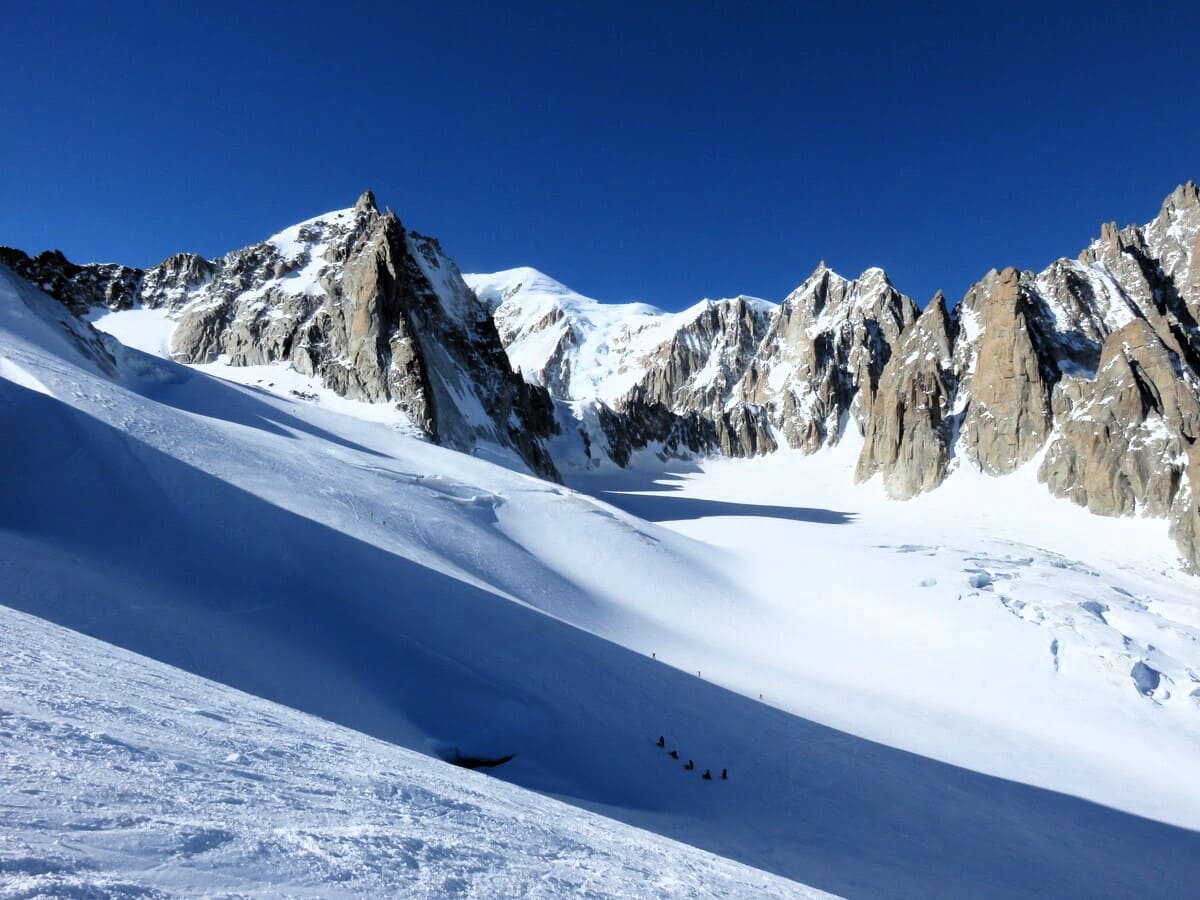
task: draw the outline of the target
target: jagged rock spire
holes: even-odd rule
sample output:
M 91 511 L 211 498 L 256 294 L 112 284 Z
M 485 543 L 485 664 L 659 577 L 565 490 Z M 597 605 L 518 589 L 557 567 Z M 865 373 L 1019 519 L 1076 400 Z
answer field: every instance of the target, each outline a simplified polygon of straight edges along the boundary
M 368 189 L 363 192 L 357 200 L 354 208 L 356 213 L 367 212 L 379 213 L 374 193 Z

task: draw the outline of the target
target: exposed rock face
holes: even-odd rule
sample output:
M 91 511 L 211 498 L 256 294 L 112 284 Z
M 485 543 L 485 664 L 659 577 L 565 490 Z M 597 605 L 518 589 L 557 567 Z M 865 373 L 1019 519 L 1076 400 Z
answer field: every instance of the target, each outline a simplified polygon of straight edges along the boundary
M 961 318 L 973 320 L 975 332 L 966 353 L 970 360 L 959 375 L 969 399 L 961 429 L 962 448 L 985 472 L 995 475 L 1008 474 L 1028 461 L 1042 448 L 1051 426 L 1050 391 L 1052 385 L 1049 367 L 1043 364 L 1032 320 L 1034 307 L 1019 273 L 1012 268 L 991 274 L 969 292 L 962 305 Z
M 201 363 L 223 358 L 235 366 L 285 362 L 350 399 L 393 403 L 432 439 L 469 452 L 485 442 L 509 449 L 537 474 L 557 479 L 558 473 L 542 442 L 556 430 L 553 402 L 545 391 L 525 383 L 510 369 L 488 308 L 476 298 L 436 241 L 405 230 L 393 212 L 381 213 L 368 191 L 354 207 L 301 223 L 265 241 L 213 261 L 182 253 L 145 272 L 108 266 L 74 266 L 58 258 L 31 270 L 52 287 L 47 291 L 79 312 L 98 305 L 120 310 L 136 304 L 169 309 L 176 322 L 171 338 L 171 355 L 185 363 Z
M 1196 323 L 1200 318 L 1200 190 L 1195 183 L 1190 181 L 1178 187 L 1165 199 L 1160 215 L 1144 229 L 1144 241 L 1151 257 L 1156 260 L 1163 276 L 1174 288 L 1173 294 L 1179 298 L 1187 311 L 1188 326 L 1192 336 L 1196 336 Z
M 865 427 L 863 411 L 871 407 L 880 376 L 902 331 L 914 322 L 919 311 L 913 301 L 896 291 L 881 269 L 869 269 L 857 280 L 844 279 L 823 264 L 778 307 L 752 365 L 747 370 L 737 391 L 741 401 L 767 408 L 773 425 L 789 446 L 811 452 L 840 440 L 848 417 L 852 415 L 861 432 Z
M 865 438 L 855 477 L 861 482 L 882 471 L 886 492 L 895 499 L 907 499 L 938 486 L 948 473 L 953 437 L 952 405 L 957 383 L 953 361 L 953 348 L 958 325 L 948 312 L 944 296 L 939 292 L 912 326 L 905 331 L 882 372 L 866 424 Z
M 46 251 L 33 258 L 14 248 L 0 247 L 0 262 L 20 276 L 62 302 L 77 315 L 84 315 L 91 307 L 99 305 L 114 309 L 126 309 L 134 306 L 143 274 L 142 270 L 113 264 L 91 264 L 82 266 L 73 264 L 59 251 Z
M 1095 379 L 1071 378 L 1060 387 L 1060 421 L 1056 435 L 1040 467 L 1038 476 L 1058 495 L 1065 496 L 1101 515 L 1122 515 L 1141 511 L 1157 516 L 1169 515 L 1186 474 L 1189 449 L 1200 433 L 1200 383 L 1182 369 L 1178 356 L 1166 347 L 1146 321 L 1137 318 L 1107 338 Z
M 1182 482 L 1171 509 L 1171 535 L 1175 540 L 1186 565 L 1194 571 L 1200 571 L 1200 442 L 1194 442 L 1188 450 L 1186 475 Z

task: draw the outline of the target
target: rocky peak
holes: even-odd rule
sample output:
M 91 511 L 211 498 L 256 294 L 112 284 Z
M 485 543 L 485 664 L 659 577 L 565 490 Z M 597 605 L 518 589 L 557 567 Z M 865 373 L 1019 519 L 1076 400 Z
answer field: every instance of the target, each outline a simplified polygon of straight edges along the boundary
M 864 442 L 856 469 L 856 481 L 863 481 L 882 471 L 885 490 L 894 499 L 906 499 L 939 486 L 948 473 L 954 436 L 953 408 L 957 381 L 953 363 L 953 349 L 957 328 L 940 290 L 913 324 L 903 332 L 882 371 L 865 421 Z
M 1168 295 L 1164 298 L 1168 307 L 1177 299 L 1175 312 L 1185 330 L 1189 332 L 1188 343 L 1198 343 L 1196 322 L 1200 320 L 1200 203 L 1197 186 L 1191 181 L 1175 189 L 1165 201 L 1159 214 L 1144 230 L 1147 247 L 1168 285 Z
M 357 200 L 353 208 L 356 213 L 374 213 L 378 215 L 379 211 L 374 193 L 368 189 L 363 192 Z
M 1176 187 L 1165 200 L 1163 206 L 1163 212 L 1174 212 L 1200 208 L 1200 189 L 1193 180 L 1188 181 Z
M 1188 466 L 1188 452 L 1200 431 L 1200 395 L 1195 378 L 1184 374 L 1177 356 L 1165 346 L 1147 321 L 1138 318 L 1108 336 L 1095 380 L 1067 379 L 1059 389 L 1056 405 L 1061 415 L 1056 434 L 1039 469 L 1039 478 L 1054 492 L 1103 515 L 1131 514 L 1138 511 L 1165 517 L 1174 509 Z
M 1014 471 L 1038 453 L 1047 438 L 1051 425 L 1050 392 L 1053 377 L 1044 358 L 1032 319 L 1034 304 L 1020 271 L 1011 267 L 992 273 L 964 299 L 962 315 L 973 323 L 963 381 L 970 398 L 962 424 L 961 441 L 966 454 L 988 474 L 1001 475 Z
M 473 294 L 436 240 L 407 232 L 394 212 L 381 214 L 369 190 L 352 207 L 307 220 L 261 242 L 210 261 L 193 254 L 177 254 L 147 272 L 102 266 L 74 267 L 59 255 L 31 265 L 25 277 L 45 283 L 40 273 L 53 269 L 56 279 L 49 292 L 81 313 L 98 304 L 120 309 L 138 304 L 167 307 L 176 323 L 169 341 L 174 357 L 189 364 L 222 358 L 232 365 L 287 363 L 350 399 L 393 403 L 433 440 L 469 452 L 482 443 L 497 445 L 538 474 L 557 479 L 557 472 L 541 440 L 554 432 L 553 403 L 546 393 L 524 383 L 509 367 L 488 308 Z
M 768 410 L 773 425 L 790 446 L 810 452 L 841 439 L 847 417 L 854 417 L 861 431 L 863 409 L 869 407 L 879 376 L 900 333 L 917 318 L 916 304 L 896 290 L 881 269 L 869 269 L 858 279 L 848 280 L 822 264 L 802 285 L 790 294 L 776 311 L 752 365 L 747 370 L 737 391 L 740 400 Z

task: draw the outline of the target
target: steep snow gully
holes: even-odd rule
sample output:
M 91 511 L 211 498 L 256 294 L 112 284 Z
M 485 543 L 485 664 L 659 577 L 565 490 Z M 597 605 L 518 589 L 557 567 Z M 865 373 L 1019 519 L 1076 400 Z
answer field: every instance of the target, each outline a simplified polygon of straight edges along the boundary
M 657 525 L 602 501 L 428 443 L 396 425 L 327 411 L 317 403 L 233 384 L 97 337 L 35 289 L 0 268 L 0 461 L 0 576 L 4 605 L 191 673 L 432 757 L 514 755 L 493 777 L 803 884 L 848 895 L 1188 894 L 1200 880 L 1200 833 L 1192 771 L 1176 764 L 1196 749 L 1195 711 L 1167 703 L 1144 738 L 1121 736 L 1117 746 L 1148 746 L 1149 765 L 1166 764 L 1177 801 L 1162 778 L 1136 775 L 1146 758 L 1089 762 L 1110 781 L 1074 793 L 1106 799 L 1108 806 L 1056 791 L 1075 757 L 1020 728 L 1022 709 L 962 724 L 922 692 L 934 669 L 911 673 L 917 688 L 841 684 L 829 696 L 848 702 L 817 721 L 795 713 L 821 710 L 822 681 L 806 681 L 823 642 L 845 649 L 844 636 L 800 629 L 827 624 L 813 604 L 836 605 L 839 573 L 812 559 L 860 529 L 855 506 L 790 505 L 805 483 L 793 477 L 774 511 L 734 495 L 685 499 Z M 810 540 L 802 570 L 777 560 L 800 612 L 780 611 L 780 596 L 747 575 L 747 549 L 727 535 L 776 524 L 788 540 Z M 989 656 L 975 673 L 974 701 L 1029 702 L 1039 728 L 1044 710 L 1021 690 L 1053 683 L 1048 673 L 1033 683 Z M 882 694 L 911 727 L 896 743 L 915 745 L 952 732 L 946 753 L 920 755 L 867 739 Z M 1026 784 L 932 758 L 975 759 L 998 732 L 1007 758 L 979 768 L 1022 773 L 1020 754 L 1049 754 L 1058 766 L 1032 767 Z M 0 822 L 0 879 L 15 873 L 12 850 L 57 821 L 50 815 Z M 1127 697 L 1114 689 L 1086 715 L 1138 726 L 1146 698 L 1130 686 Z M 64 690 L 87 694 L 74 675 L 91 645 L 43 631 L 45 646 L 63 654 Z M 10 787 L 35 750 L 9 724 L 0 717 Z M 969 648 L 993 621 L 1031 630 L 1001 605 L 973 605 Z M 1145 810 L 1109 784 L 1125 774 L 1149 796 Z M 957 638 L 931 630 L 919 656 L 939 657 Z M 909 591 L 873 613 L 881 623 L 903 620 Z M 401 795 L 374 810 L 381 829 L 409 808 Z M 111 652 L 113 680 L 150 663 Z M 690 772 L 653 744 L 660 733 L 698 768 Z M 69 770 L 87 792 L 105 764 Z M 10 617 L 5 641 L 38 626 Z M 845 599 L 852 619 L 867 616 L 853 590 Z M 760 660 L 752 649 L 767 631 L 777 639 Z M 119 843 L 127 824 L 94 822 Z M 730 780 L 701 781 L 705 769 L 729 769 Z M 1050 708 L 1063 714 L 1075 695 L 1068 690 Z M 871 558 L 881 564 L 902 557 L 889 547 Z M 868 635 L 858 652 L 860 662 L 878 647 Z M 197 704 L 188 680 L 178 702 Z M 53 743 L 35 752 L 71 754 Z M 702 532 L 725 527 L 723 541 Z

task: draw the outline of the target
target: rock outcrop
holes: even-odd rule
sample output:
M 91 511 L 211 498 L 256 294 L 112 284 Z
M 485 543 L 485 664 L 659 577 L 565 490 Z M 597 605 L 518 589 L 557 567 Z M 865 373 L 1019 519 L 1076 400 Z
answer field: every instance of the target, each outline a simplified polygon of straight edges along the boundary
M 944 296 L 939 292 L 911 327 L 904 332 L 881 373 L 866 422 L 864 441 L 856 471 L 856 480 L 863 481 L 882 471 L 886 492 L 895 499 L 907 499 L 941 485 L 948 472 L 955 432 L 952 409 L 957 383 L 952 353 L 957 332 L 957 322 L 948 312 Z
M 1181 367 L 1178 355 L 1167 348 L 1144 319 L 1136 319 L 1107 337 L 1095 379 L 1074 378 L 1063 380 L 1056 404 L 1059 420 L 1056 435 L 1039 468 L 1039 477 L 1053 491 L 1101 515 L 1146 514 L 1164 517 L 1171 512 L 1187 472 L 1189 450 L 1200 433 L 1200 384 Z
M 790 447 L 810 452 L 841 440 L 847 421 L 852 417 L 861 433 L 865 428 L 864 411 L 871 408 L 879 378 L 901 333 L 914 322 L 919 311 L 912 300 L 896 291 L 882 269 L 869 269 L 856 280 L 844 279 L 823 264 L 777 308 L 757 354 L 738 387 L 737 396 L 743 402 L 768 409 L 771 423 Z
M 959 317 L 972 338 L 963 345 L 966 361 L 960 364 L 960 382 L 968 399 L 962 423 L 960 441 L 963 451 L 987 474 L 1006 475 L 1032 459 L 1045 443 L 1051 427 L 1050 392 L 1053 384 L 1050 366 L 1043 361 L 1033 319 L 1035 306 L 1019 273 L 1011 268 L 991 273 L 967 294 Z
M 14 248 L 0 247 L 0 262 L 15 273 L 66 305 L 76 315 L 82 316 L 95 306 L 103 306 L 112 309 L 128 309 L 137 302 L 139 288 L 144 272 L 139 269 L 113 264 L 99 264 L 77 265 L 71 262 L 59 251 L 46 251 L 32 257 Z
M 145 272 L 113 266 L 74 266 L 55 254 L 17 260 L 16 270 L 79 313 L 98 306 L 121 310 L 136 305 L 169 310 L 176 323 L 170 338 L 171 355 L 184 363 L 205 363 L 220 359 L 237 366 L 286 362 L 347 398 L 396 404 L 429 438 L 469 453 L 485 442 L 506 449 L 537 474 L 556 479 L 559 474 L 543 443 L 557 429 L 553 402 L 546 391 L 525 383 L 509 366 L 488 307 L 479 301 L 435 240 L 405 230 L 393 212 L 380 212 L 369 191 L 351 208 L 306 221 L 260 243 L 213 260 L 182 253 Z

